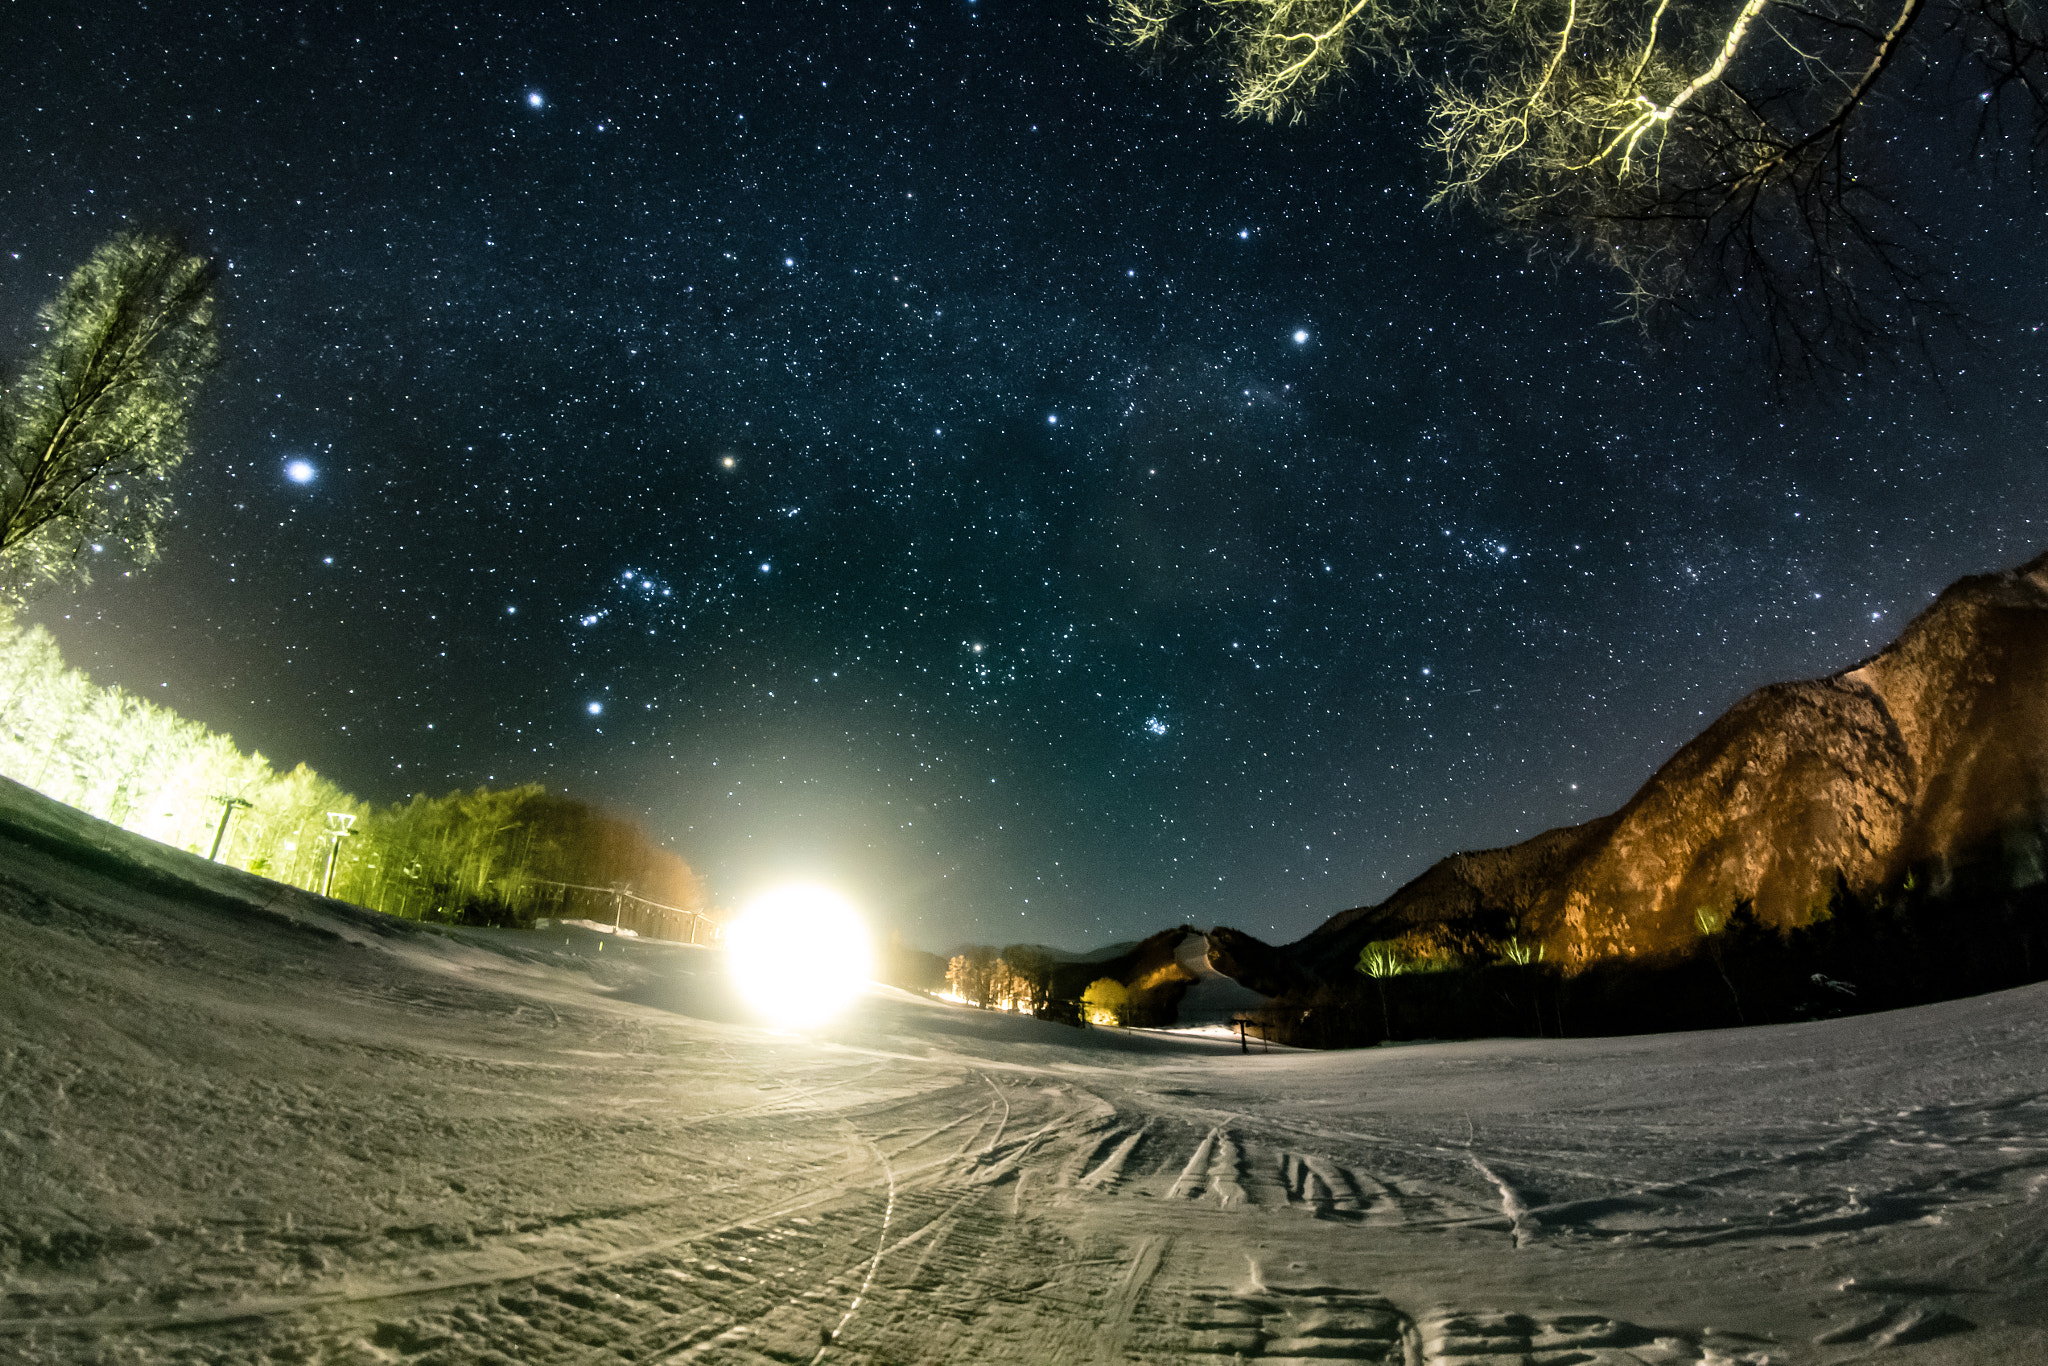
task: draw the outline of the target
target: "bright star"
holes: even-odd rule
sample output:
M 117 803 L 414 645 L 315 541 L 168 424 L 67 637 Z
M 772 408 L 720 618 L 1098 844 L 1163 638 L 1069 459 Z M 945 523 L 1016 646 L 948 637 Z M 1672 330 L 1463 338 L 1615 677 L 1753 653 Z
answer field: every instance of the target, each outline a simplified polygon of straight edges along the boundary
M 592 701 L 587 706 L 588 713 L 594 716 L 602 714 L 603 708 L 603 703 Z
M 1310 334 L 1306 329 L 1296 330 L 1293 336 L 1293 340 L 1298 344 L 1304 344 L 1309 340 Z
M 545 102 L 541 93 L 537 91 L 527 93 L 527 102 L 529 107 L 537 109 L 543 107 Z
M 315 468 L 308 460 L 296 459 L 287 463 L 284 472 L 291 481 L 303 485 L 313 481 L 317 472 Z
M 1049 425 L 1057 425 L 1059 420 L 1056 414 L 1047 416 Z
M 765 574 L 771 572 L 771 566 L 769 562 L 762 562 L 759 567 L 760 572 Z

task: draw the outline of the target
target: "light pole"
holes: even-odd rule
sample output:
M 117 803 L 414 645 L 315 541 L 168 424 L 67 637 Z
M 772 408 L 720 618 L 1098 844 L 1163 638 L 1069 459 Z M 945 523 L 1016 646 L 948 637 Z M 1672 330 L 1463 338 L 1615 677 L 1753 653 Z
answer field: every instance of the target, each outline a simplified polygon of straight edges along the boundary
M 208 857 L 210 861 L 216 861 L 232 815 L 237 808 L 247 809 L 252 808 L 253 804 L 237 796 L 217 796 L 212 799 L 220 802 L 223 807 Z
M 351 835 L 356 818 L 354 814 L 328 812 L 327 817 L 329 824 L 328 836 L 330 840 L 330 848 L 325 870 L 321 895 L 325 897 L 330 895 L 336 860 L 341 841 Z

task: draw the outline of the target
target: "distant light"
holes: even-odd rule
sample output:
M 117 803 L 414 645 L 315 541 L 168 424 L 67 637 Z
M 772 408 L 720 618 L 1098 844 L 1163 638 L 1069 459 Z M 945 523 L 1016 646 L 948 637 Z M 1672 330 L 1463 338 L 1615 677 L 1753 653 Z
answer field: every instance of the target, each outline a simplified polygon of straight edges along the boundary
M 1241 240 L 1248 240 L 1250 234 L 1248 229 L 1240 230 L 1238 235 Z
M 587 704 L 587 710 L 589 714 L 594 716 L 602 714 L 603 706 L 601 702 L 594 701 Z
M 752 903 L 725 934 L 729 971 L 741 995 L 756 1012 L 777 1023 L 796 1026 L 819 1023 L 845 1007 L 863 990 L 872 970 L 872 952 L 866 929 L 854 907 L 833 891 L 820 886 L 798 885 L 772 891 Z
M 302 459 L 295 459 L 287 463 L 284 472 L 287 478 L 294 482 L 302 485 L 310 483 L 315 479 L 317 472 L 315 468 L 309 461 Z
M 1049 425 L 1057 425 L 1059 420 L 1056 414 L 1048 415 L 1048 421 Z
M 1298 344 L 1304 344 L 1310 339 L 1310 333 L 1304 329 L 1297 329 L 1293 335 L 1293 340 Z
M 1165 736 L 1169 731 L 1170 727 L 1158 717 L 1148 717 L 1145 722 L 1145 729 L 1150 733 L 1156 736 Z
M 728 455 L 721 458 L 720 462 L 723 468 L 730 469 L 734 468 L 736 464 L 736 459 L 732 456 Z
M 784 257 L 784 267 L 793 268 L 796 263 L 792 257 Z
M 528 92 L 526 99 L 529 107 L 537 109 L 543 107 L 545 103 L 543 95 L 537 91 Z
M 506 609 L 508 615 L 516 614 L 517 610 L 516 605 L 508 605 Z
M 759 571 L 764 574 L 771 572 L 771 564 L 768 562 L 762 562 L 759 566 Z

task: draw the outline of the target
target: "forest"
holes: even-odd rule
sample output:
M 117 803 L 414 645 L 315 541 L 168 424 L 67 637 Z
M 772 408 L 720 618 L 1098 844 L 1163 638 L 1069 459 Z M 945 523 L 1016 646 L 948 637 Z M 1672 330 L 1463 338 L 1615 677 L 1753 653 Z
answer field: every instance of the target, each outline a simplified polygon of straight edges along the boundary
M 101 687 L 67 664 L 47 630 L 0 623 L 0 774 L 132 832 L 275 880 L 410 919 L 516 927 L 544 918 L 598 920 L 653 937 L 709 943 L 720 927 L 701 880 L 681 857 L 657 844 L 637 823 L 535 785 L 413 796 L 387 807 L 366 803 L 302 764 L 281 772 L 259 753 L 244 753 L 231 738 L 117 687 Z

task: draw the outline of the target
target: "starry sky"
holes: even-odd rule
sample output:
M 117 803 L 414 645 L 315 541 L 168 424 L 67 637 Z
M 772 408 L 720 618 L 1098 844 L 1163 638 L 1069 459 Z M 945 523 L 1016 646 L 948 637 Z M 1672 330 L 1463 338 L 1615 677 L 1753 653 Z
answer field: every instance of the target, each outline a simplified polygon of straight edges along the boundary
M 1290 128 L 1227 121 L 1213 82 L 1145 72 L 1102 45 L 1080 0 L 968 0 L 852 5 L 109 4 L 16 6 L 0 68 L 0 340 L 19 353 L 35 306 L 102 239 L 129 222 L 175 226 L 224 264 L 227 359 L 203 398 L 163 560 L 36 604 L 73 663 L 371 799 L 532 780 L 633 813 L 702 872 L 725 905 L 793 876 L 829 881 L 913 944 L 1034 941 L 1087 949 L 1186 921 L 1290 940 L 1462 848 L 1498 845 L 1611 810 L 1707 721 L 1755 685 L 1839 669 L 1881 646 L 1948 580 L 2023 560 L 2047 542 L 2041 204 L 1956 159 L 1935 114 L 1901 101 L 1885 117 L 1981 339 L 1934 353 L 1937 382 L 1879 369 L 1828 398 L 1773 402 L 1731 331 L 1657 351 L 1613 317 L 1612 280 L 1531 262 L 1471 219 L 1431 213 L 1414 100 L 1364 80 L 1326 117 Z

